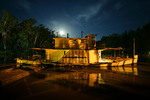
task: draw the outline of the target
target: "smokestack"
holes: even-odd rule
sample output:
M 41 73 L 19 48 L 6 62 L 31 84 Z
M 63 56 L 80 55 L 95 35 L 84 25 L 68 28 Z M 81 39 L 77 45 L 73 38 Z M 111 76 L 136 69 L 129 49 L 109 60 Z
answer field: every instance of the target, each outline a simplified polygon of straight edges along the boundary
M 67 38 L 69 38 L 69 33 L 67 33 Z
M 81 31 L 81 39 L 83 36 L 83 31 Z
M 57 36 L 58 38 L 58 32 L 56 32 Z
M 52 35 L 55 35 L 54 32 L 55 31 L 52 31 Z

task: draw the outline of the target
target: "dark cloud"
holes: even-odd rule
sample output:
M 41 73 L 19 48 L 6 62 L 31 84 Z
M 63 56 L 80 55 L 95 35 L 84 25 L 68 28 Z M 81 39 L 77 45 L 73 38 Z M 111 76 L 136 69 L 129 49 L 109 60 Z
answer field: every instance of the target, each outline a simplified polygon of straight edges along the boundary
M 31 3 L 27 0 L 18 0 L 18 4 L 26 10 L 29 11 L 31 7 Z

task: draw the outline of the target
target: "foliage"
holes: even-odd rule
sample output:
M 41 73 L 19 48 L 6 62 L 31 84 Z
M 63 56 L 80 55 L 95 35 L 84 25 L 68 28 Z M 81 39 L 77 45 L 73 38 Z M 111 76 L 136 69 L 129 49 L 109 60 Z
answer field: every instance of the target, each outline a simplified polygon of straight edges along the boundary
M 124 48 L 126 53 L 132 55 L 133 51 L 133 40 L 135 37 L 135 43 L 136 47 L 135 51 L 136 49 L 136 54 L 147 54 L 150 50 L 150 33 L 149 35 L 150 31 L 150 21 L 149 23 L 145 25 L 141 28 L 137 28 L 136 30 L 128 30 L 130 31 L 125 30 L 122 34 L 115 33 L 111 35 L 107 36 L 103 36 L 101 40 L 99 41 L 97 41 L 97 46 L 98 48 L 111 47 L 122 47 Z
M 2 42 L 1 40 L 2 43 L 0 44 L 2 44 L 4 49 L 5 49 L 10 46 L 7 45 L 12 45 L 13 42 L 9 42 L 14 40 L 13 39 L 12 36 L 15 29 L 15 27 L 19 22 L 17 18 L 5 10 L 3 10 L 3 15 L 0 21 L 0 32 L 1 38 Z
M 5 10 L 4 9 L 2 17 L 0 19 L 0 49 L 9 50 L 28 50 L 29 48 L 38 47 L 53 48 L 53 41 L 54 33 L 50 30 L 49 29 L 44 27 L 42 24 L 38 26 L 35 26 L 35 24 L 37 21 L 35 19 L 31 18 L 24 20 L 21 22 L 14 16 Z

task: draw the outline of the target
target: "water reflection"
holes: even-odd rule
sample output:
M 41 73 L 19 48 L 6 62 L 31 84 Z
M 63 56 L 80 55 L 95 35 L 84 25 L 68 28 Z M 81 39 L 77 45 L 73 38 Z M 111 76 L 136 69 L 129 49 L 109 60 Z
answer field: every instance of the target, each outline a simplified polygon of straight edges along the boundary
M 83 84 L 87 86 L 93 87 L 95 86 L 99 86 L 103 84 L 111 84 L 115 82 L 115 83 L 130 82 L 131 84 L 135 82 L 135 76 L 138 75 L 137 70 L 137 68 L 135 67 L 115 67 L 111 69 L 113 71 L 108 71 L 92 72 L 92 73 L 87 71 L 87 72 L 78 71 L 72 72 L 66 72 L 62 73 L 54 72 L 46 73 L 47 77 L 46 76 L 45 80 L 50 81 L 55 81 L 57 84 L 57 81 L 58 79 L 60 83 L 60 80 L 63 80 L 67 82 L 75 83 L 79 84 Z M 127 73 L 131 74 L 129 73 L 135 74 L 133 75 L 124 74 L 122 73 Z M 120 72 L 118 73 L 114 73 L 114 71 L 116 72 Z M 104 68 L 105 70 L 107 69 L 105 68 Z
M 74 70 L 74 73 L 73 71 L 67 72 L 58 72 L 52 71 L 50 72 L 46 71 L 46 73 L 45 73 L 47 77 L 46 76 L 45 80 L 50 81 L 54 81 L 56 83 L 62 83 L 62 81 L 68 84 L 68 83 L 82 85 L 92 87 L 100 87 L 102 85 L 107 85 L 120 84 L 124 84 L 126 83 L 134 85 L 144 85 L 149 86 L 147 78 L 143 78 L 143 76 L 138 76 L 138 73 L 137 66 L 121 66 L 117 67 L 112 67 L 110 68 L 106 67 L 94 68 L 90 68 L 78 70 Z
M 123 66 L 109 67 L 101 66 L 100 69 L 105 70 L 116 72 L 121 72 L 122 73 L 129 74 L 138 75 L 138 73 L 137 66 L 133 65 L 135 66 L 131 65 L 126 65 L 128 66 Z
M 91 74 L 89 74 L 89 84 L 87 85 L 92 86 L 94 86 L 94 83 L 96 83 L 98 76 L 97 74 L 93 73 Z
M 83 84 L 87 86 L 97 86 L 99 84 L 105 84 L 105 83 L 101 76 L 101 73 L 91 73 L 77 72 L 73 72 L 69 73 L 60 73 L 62 74 L 58 73 L 60 74 L 56 73 L 47 73 L 47 78 L 46 76 L 45 80 L 52 81 L 61 80 L 59 79 L 63 80 L 77 83 L 78 84 Z

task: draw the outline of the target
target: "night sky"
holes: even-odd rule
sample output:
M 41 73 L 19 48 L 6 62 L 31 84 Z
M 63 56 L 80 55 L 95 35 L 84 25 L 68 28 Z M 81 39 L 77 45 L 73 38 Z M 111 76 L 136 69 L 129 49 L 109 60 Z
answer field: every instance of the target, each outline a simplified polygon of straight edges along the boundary
M 100 40 L 102 36 L 105 36 L 114 33 L 121 33 L 125 31 L 126 30 L 134 30 L 139 27 L 141 27 L 146 24 L 150 21 L 150 0 L 0 0 L 0 16 L 2 16 L 2 10 L 5 9 L 9 12 L 14 15 L 21 21 L 25 19 L 32 18 L 36 19 L 38 23 L 36 25 L 42 24 L 46 27 L 53 30 L 58 31 L 63 31 L 70 34 L 70 37 L 79 37 L 79 36 L 82 30 L 83 31 L 87 34 L 98 34 L 97 39 L 98 40 Z

